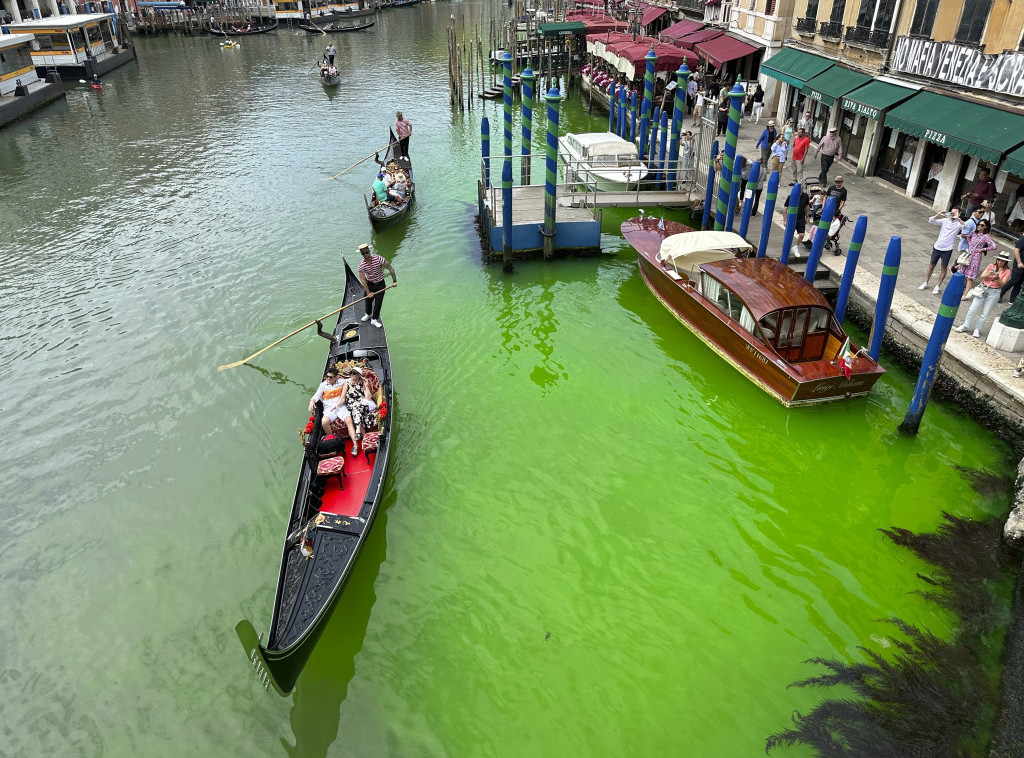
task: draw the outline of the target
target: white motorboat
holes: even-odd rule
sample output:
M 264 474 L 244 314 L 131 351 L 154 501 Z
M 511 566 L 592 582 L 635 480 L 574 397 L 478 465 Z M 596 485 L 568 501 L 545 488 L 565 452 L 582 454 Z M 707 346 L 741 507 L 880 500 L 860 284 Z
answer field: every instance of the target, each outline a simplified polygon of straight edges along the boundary
M 636 145 L 610 132 L 576 134 L 568 133 L 559 139 L 559 157 L 562 163 L 564 181 L 569 184 L 579 183 L 594 191 L 625 191 L 636 188 L 637 184 L 648 175 L 649 169 L 639 158 L 638 149 Z

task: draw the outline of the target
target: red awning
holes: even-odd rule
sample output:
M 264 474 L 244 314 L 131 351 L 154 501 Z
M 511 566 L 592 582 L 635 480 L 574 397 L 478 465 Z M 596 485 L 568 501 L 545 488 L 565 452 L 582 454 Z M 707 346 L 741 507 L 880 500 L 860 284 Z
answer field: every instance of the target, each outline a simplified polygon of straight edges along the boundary
M 644 50 L 638 57 L 642 60 L 650 49 L 652 45 L 657 43 L 657 39 L 650 37 L 639 36 L 635 39 L 629 34 L 621 34 L 617 35 L 613 33 L 611 41 L 606 44 L 605 49 L 617 55 L 622 56 L 626 50 L 634 48 Z M 633 61 L 633 56 L 624 56 Z
M 644 9 L 640 24 L 640 26 L 645 27 L 666 13 L 668 9 L 655 6 L 648 6 Z
M 690 52 L 662 43 L 656 43 L 653 50 L 657 56 L 655 67 L 655 72 L 674 72 L 685 62 L 688 67 L 695 67 L 697 63 L 697 56 Z M 646 57 L 651 49 L 650 41 L 643 44 L 627 45 L 621 46 L 613 52 L 632 63 L 638 74 L 646 71 Z
M 628 33 L 611 31 L 613 32 L 604 32 L 585 35 L 587 43 L 594 42 L 600 42 L 605 44 L 605 49 L 609 49 L 612 45 L 621 44 L 631 45 L 634 44 L 632 35 Z
M 709 28 L 704 29 L 678 39 L 673 44 L 684 49 L 692 50 L 695 43 L 711 40 L 724 34 L 721 30 Z
M 678 22 L 670 26 L 661 32 L 661 37 L 663 41 L 671 43 L 680 38 L 705 28 L 705 24 L 698 21 L 686 19 Z
M 712 39 L 695 44 L 694 49 L 699 57 L 707 61 L 716 68 L 721 69 L 725 62 L 745 57 L 762 49 L 732 36 L 725 34 Z

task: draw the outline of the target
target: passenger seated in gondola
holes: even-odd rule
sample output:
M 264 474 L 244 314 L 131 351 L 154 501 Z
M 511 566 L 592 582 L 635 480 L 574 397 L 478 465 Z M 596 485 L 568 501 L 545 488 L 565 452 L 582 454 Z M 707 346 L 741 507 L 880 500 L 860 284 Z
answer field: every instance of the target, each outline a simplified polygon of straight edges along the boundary
M 377 204 L 382 204 L 388 202 L 388 189 L 386 184 L 384 181 L 384 173 L 378 173 L 376 179 L 372 185 Z
M 369 388 L 358 369 L 347 367 L 341 370 L 342 378 L 346 380 L 345 399 L 345 405 L 355 426 L 355 439 L 361 439 L 368 426 L 375 422 L 373 415 L 376 409 L 376 405 L 372 398 Z
M 394 192 L 398 193 L 400 197 L 405 198 L 407 194 L 408 186 L 408 180 L 405 172 L 399 169 L 394 176 L 394 182 L 391 188 Z
M 337 420 L 344 422 L 352 441 L 357 439 L 355 429 L 349 408 L 346 403 L 346 397 L 349 387 L 347 382 L 339 381 L 339 371 L 336 364 L 331 364 L 326 373 L 325 378 L 311 399 L 309 405 L 309 412 L 313 414 L 317 400 L 323 403 L 323 412 L 321 424 L 325 434 L 333 434 L 332 423 Z M 353 455 L 357 455 L 357 446 L 353 445 Z M 347 369 L 350 374 L 352 369 Z

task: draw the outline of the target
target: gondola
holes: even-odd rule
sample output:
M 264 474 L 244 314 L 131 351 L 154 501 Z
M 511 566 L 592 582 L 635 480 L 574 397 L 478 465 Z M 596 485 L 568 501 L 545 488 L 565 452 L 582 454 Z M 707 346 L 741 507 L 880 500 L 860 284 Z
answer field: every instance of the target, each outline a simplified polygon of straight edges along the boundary
M 355 366 L 361 371 L 377 402 L 377 431 L 365 431 L 361 444 L 352 442 L 343 431 L 339 454 L 319 452 L 333 441 L 321 437 L 322 403 L 318 403 L 303 449 L 297 486 L 288 521 L 271 622 L 266 642 L 262 642 L 250 620 L 241 620 L 235 629 L 265 691 L 271 688 L 283 696 L 290 692 L 329 620 L 380 507 L 388 466 L 391 440 L 393 383 L 385 329 L 360 320 L 365 308 L 360 304 L 341 310 L 325 367 L 338 363 L 340 367 Z M 363 298 L 365 291 L 346 260 L 343 307 Z M 360 444 L 359 456 L 351 456 L 351 444 Z
M 217 36 L 224 36 L 228 37 L 245 36 L 264 33 L 272 31 L 278 27 L 278 22 L 276 19 L 271 22 L 254 27 L 250 25 L 243 29 L 238 29 L 230 28 L 225 30 L 211 27 L 206 30 L 211 34 Z
M 331 33 L 352 32 L 364 30 L 375 26 L 375 20 L 359 23 L 343 22 L 335 20 L 324 23 L 316 22 L 304 21 L 297 22 L 296 26 L 310 34 L 323 33 L 329 34 Z
M 412 166 L 409 157 L 402 152 L 401 144 L 397 139 L 392 131 L 389 131 L 389 145 L 383 162 L 385 166 L 396 166 L 408 176 L 408 187 L 405 198 L 405 202 L 398 204 L 392 201 L 381 203 L 377 202 L 376 198 L 368 199 L 364 196 L 370 221 L 374 231 L 379 232 L 389 228 L 401 221 L 409 212 L 414 200 L 415 188 Z
M 340 84 L 341 80 L 340 74 L 336 68 L 334 74 L 329 73 L 327 67 L 321 64 L 320 73 L 320 80 L 325 87 L 332 87 Z

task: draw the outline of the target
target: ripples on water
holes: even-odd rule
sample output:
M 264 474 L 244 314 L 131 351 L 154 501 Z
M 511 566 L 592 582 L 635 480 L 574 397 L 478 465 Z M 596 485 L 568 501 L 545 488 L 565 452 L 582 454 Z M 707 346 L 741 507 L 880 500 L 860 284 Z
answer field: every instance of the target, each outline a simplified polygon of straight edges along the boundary
M 0 133 L 0 424 L 7 443 L 1 451 L 0 570 L 8 612 L 0 617 L 0 670 L 14 695 L 0 707 L 14 755 L 278 755 L 342 755 L 753 754 L 811 695 L 784 690 L 811 655 L 849 655 L 878 631 L 870 620 L 892 611 L 942 631 L 949 621 L 910 595 L 919 565 L 878 537 L 878 526 L 929 527 L 944 506 L 970 515 L 985 508 L 947 463 L 994 467 L 1001 461 L 985 435 L 934 403 L 917 441 L 891 435 L 909 400 L 910 381 L 893 371 L 867 402 L 789 413 L 761 394 L 679 327 L 640 282 L 627 248 L 611 233 L 600 260 L 520 263 L 512 275 L 482 264 L 474 216 L 480 115 L 500 124 L 496 106 L 448 115 L 443 24 L 450 13 L 487 14 L 482 4 L 422 5 L 383 13 L 372 35 L 338 35 L 344 82 L 333 98 L 306 72 L 324 42 L 283 29 L 224 52 L 209 38 L 139 39 L 140 61 L 111 74 L 101 94 L 73 87 L 62 103 Z M 395 452 L 386 505 L 337 614 L 290 701 L 261 697 L 231 628 L 244 615 L 266 629 L 306 401 L 317 383 L 325 343 L 305 332 L 260 357 L 256 366 L 216 372 L 336 305 L 343 256 L 371 238 L 361 202 L 374 166 L 370 161 L 334 181 L 323 181 L 383 145 L 396 107 L 411 117 L 419 193 L 408 223 L 372 239 L 398 270 L 401 285 L 384 300 L 397 377 Z M 573 102 L 565 107 L 564 129 L 588 130 L 585 110 Z

